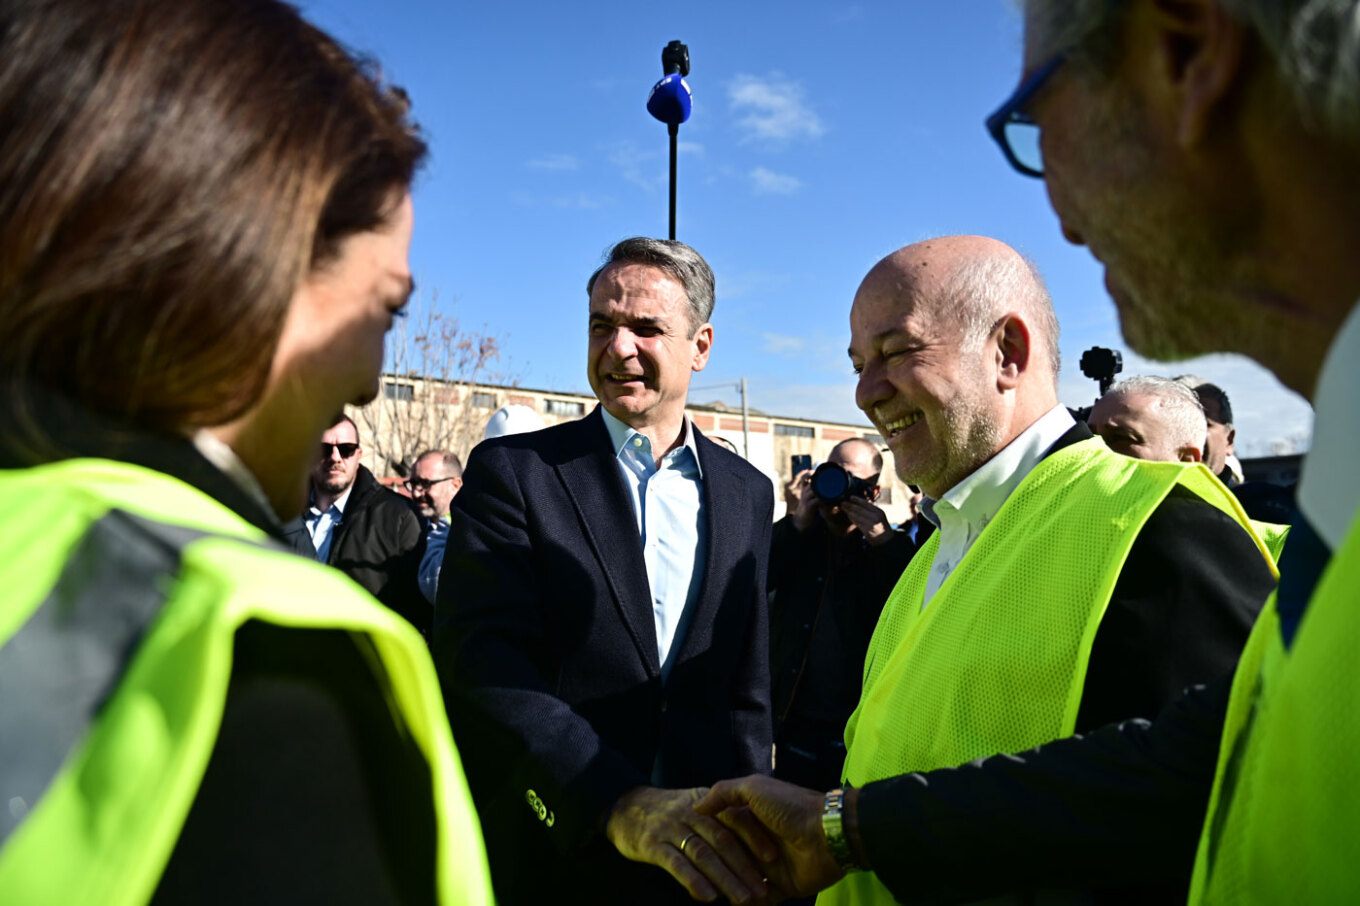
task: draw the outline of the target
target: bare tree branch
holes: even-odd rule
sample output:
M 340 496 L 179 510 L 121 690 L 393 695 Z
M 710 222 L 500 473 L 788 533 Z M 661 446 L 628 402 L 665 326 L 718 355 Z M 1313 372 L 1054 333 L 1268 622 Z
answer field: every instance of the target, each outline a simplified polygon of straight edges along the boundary
M 483 417 L 473 409 L 473 390 L 477 384 L 513 385 L 516 381 L 498 368 L 502 339 L 487 333 L 462 330 L 457 321 L 439 312 L 433 292 L 427 301 L 419 292 L 408 307 L 408 314 L 388 333 L 385 371 L 379 396 L 358 412 L 370 435 L 377 468 L 385 475 L 406 475 L 414 458 L 425 449 L 450 449 L 464 459 L 475 442 L 481 439 Z

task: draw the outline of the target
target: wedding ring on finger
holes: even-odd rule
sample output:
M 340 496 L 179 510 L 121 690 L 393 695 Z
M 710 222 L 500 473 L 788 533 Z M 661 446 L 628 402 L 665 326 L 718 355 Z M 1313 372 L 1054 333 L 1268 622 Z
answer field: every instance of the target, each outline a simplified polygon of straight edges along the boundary
M 685 854 L 687 844 L 695 837 L 699 836 L 696 831 L 692 831 L 683 838 L 678 847 L 681 854 Z

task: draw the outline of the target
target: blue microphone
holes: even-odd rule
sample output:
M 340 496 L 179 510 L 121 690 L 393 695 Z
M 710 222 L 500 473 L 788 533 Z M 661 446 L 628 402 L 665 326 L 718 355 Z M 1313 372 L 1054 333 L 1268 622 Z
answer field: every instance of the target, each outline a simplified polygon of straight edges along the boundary
M 666 75 L 653 86 L 646 103 L 647 110 L 656 119 L 669 125 L 676 126 L 687 121 L 692 113 L 692 93 L 684 79 L 678 72 Z

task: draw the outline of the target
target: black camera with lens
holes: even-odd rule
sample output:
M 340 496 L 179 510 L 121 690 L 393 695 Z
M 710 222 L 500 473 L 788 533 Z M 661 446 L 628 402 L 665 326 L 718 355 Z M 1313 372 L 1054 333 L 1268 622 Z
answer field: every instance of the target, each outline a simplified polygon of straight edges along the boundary
M 834 462 L 824 462 L 815 469 L 811 478 L 811 485 L 815 496 L 821 501 L 828 504 L 837 504 L 853 496 L 858 496 L 871 501 L 878 482 L 878 475 L 866 479 L 851 475 L 845 468 Z

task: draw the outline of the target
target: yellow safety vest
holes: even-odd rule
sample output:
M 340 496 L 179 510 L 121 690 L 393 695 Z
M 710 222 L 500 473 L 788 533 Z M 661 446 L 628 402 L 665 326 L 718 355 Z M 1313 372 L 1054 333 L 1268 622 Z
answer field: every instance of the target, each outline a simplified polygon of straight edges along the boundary
M 1289 650 L 1284 649 L 1274 595 L 1259 619 L 1235 673 L 1208 811 L 1198 850 L 1190 900 L 1191 904 L 1360 904 L 1360 686 L 1360 521 L 1357 517 L 1320 578 Z
M 273 545 L 261 531 L 203 492 L 162 473 L 108 460 L 74 460 L 0 474 L 0 688 L 10 703 L 26 701 L 55 713 L 68 708 L 66 734 L 45 731 L 43 720 L 8 713 L 0 723 L 34 728 L 25 740 L 3 740 L 14 761 L 0 766 L 0 784 L 9 808 L 0 825 L 0 900 L 7 904 L 144 904 L 153 896 L 197 793 L 220 729 L 231 672 L 235 632 L 250 619 L 296 629 L 342 629 L 367 638 L 395 720 L 424 754 L 430 769 L 437 840 L 436 891 L 445 904 L 491 904 L 492 895 L 480 830 L 450 733 L 434 668 L 419 634 L 344 576 Z
M 1043 459 L 1015 489 L 923 611 L 924 590 L 939 542 L 937 532 L 908 566 L 883 611 L 868 650 L 860 704 L 847 723 L 845 782 L 857 786 L 896 775 L 961 764 L 980 757 L 1022 751 L 1072 733 L 1079 709 L 1091 646 L 1126 558 L 1145 521 L 1175 486 L 1182 485 L 1238 520 L 1250 534 L 1249 522 L 1234 497 L 1203 465 L 1141 461 L 1110 452 L 1098 438 L 1069 446 Z M 892 896 L 873 873 L 851 874 L 819 897 L 818 904 L 893 903 Z M 1270 558 L 1259 539 L 1255 539 L 1264 559 Z

